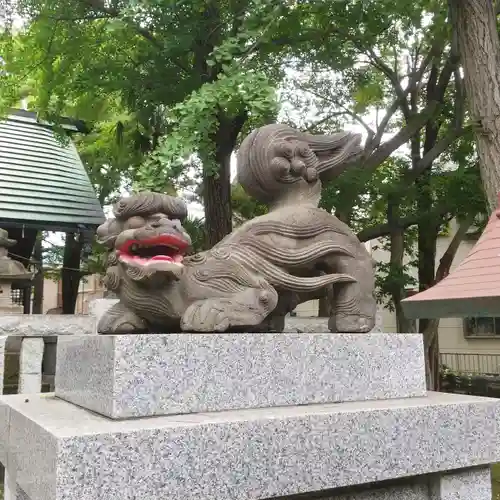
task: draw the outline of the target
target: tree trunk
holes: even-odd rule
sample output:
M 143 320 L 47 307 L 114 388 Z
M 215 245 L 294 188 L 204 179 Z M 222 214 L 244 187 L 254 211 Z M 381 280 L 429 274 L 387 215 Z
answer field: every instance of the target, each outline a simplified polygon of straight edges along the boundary
M 36 241 L 34 248 L 33 257 L 36 264 L 36 273 L 33 284 L 34 297 L 33 298 L 33 308 L 32 310 L 33 314 L 43 314 L 43 305 L 44 283 L 43 263 L 42 242 L 41 236 L 40 234 Z
M 236 144 L 238 136 L 247 118 L 247 113 L 244 111 L 233 117 L 228 117 L 221 111 L 217 115 L 218 127 L 212 138 L 215 146 L 215 162 L 216 172 L 211 172 L 209 168 L 211 162 L 204 158 L 203 183 L 203 198 L 205 213 L 205 224 L 208 249 L 213 246 L 232 231 L 232 219 L 230 169 L 231 156 Z
M 500 190 L 500 75 L 499 71 L 500 53 L 500 43 L 498 38 L 496 17 L 493 0 L 450 0 L 450 19 L 458 37 L 459 51 L 464 71 L 465 87 L 472 119 L 477 124 L 476 139 L 480 162 L 481 177 L 487 198 L 490 211 L 495 210 L 497 203 L 497 194 Z
M 218 172 L 214 175 L 204 169 L 203 180 L 203 197 L 205 213 L 205 224 L 208 249 L 212 247 L 232 231 L 232 226 L 231 191 L 230 180 L 230 162 L 232 149 L 228 153 L 220 151 L 216 159 L 217 160 Z
M 440 386 L 439 338 L 438 333 L 440 319 L 426 320 L 425 329 L 419 330 L 423 333 L 426 364 L 426 372 L 427 386 L 428 390 L 438 391 Z M 441 259 L 432 285 L 436 284 L 443 279 L 449 274 L 451 266 L 461 243 L 474 220 L 474 215 L 470 215 L 461 222 L 456 232 Z
M 434 285 L 435 279 L 436 245 L 440 226 L 432 214 L 428 217 L 424 217 L 418 225 L 418 275 L 419 291 L 423 291 Z M 428 207 L 432 206 L 433 202 L 430 192 L 430 172 L 427 170 L 417 182 L 418 198 L 418 209 L 421 214 L 428 214 Z M 419 320 L 419 331 L 424 332 L 427 326 L 427 319 L 423 318 Z
M 79 284 L 81 276 L 80 267 L 83 238 L 73 233 L 67 233 L 66 235 L 63 259 L 62 282 L 62 314 L 74 314 L 78 295 Z
M 431 219 L 425 219 L 418 227 L 418 268 L 419 292 L 427 289 L 435 283 L 435 269 L 436 249 L 439 226 L 436 225 L 436 221 Z M 439 320 L 430 320 L 422 317 L 419 321 L 419 332 L 423 333 L 425 350 L 427 386 L 428 390 L 438 391 L 439 387 L 439 353 L 438 332 Z M 419 200 L 419 210 L 424 210 L 425 193 Z M 428 202 L 432 205 L 432 199 Z
M 389 270 L 390 276 L 390 294 L 394 307 L 396 316 L 397 332 L 402 333 L 410 333 L 414 331 L 414 322 L 408 320 L 405 316 L 400 302 L 405 298 L 405 293 L 403 279 L 403 272 L 404 266 L 403 262 L 404 256 L 404 229 L 398 226 L 399 216 L 399 201 L 397 195 L 389 196 L 387 215 L 388 222 L 391 228 L 390 237 L 390 266 Z
M 395 285 L 393 288 L 391 295 L 395 310 L 397 330 L 398 333 L 412 333 L 415 329 L 415 325 L 413 321 L 407 319 L 404 314 L 401 304 L 401 302 L 405 297 L 405 292 L 404 287 Z M 404 246 L 404 230 L 399 230 L 397 231 L 393 231 L 390 238 L 391 244 L 390 268 L 393 275 L 401 275 L 403 268 Z

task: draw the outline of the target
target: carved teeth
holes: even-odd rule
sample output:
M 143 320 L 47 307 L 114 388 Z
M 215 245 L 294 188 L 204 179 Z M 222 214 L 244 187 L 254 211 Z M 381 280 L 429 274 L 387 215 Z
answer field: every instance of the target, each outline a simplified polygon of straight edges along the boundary
M 178 246 L 167 243 L 161 242 L 135 242 L 130 244 L 129 248 L 127 253 L 132 257 L 137 258 L 141 257 L 140 251 L 147 249 L 158 249 L 157 256 L 164 256 L 168 257 L 173 258 L 182 253 Z M 169 249 L 165 251 L 163 251 L 160 249 Z M 149 257 L 142 257 L 147 260 Z M 152 255 L 149 259 L 153 258 Z

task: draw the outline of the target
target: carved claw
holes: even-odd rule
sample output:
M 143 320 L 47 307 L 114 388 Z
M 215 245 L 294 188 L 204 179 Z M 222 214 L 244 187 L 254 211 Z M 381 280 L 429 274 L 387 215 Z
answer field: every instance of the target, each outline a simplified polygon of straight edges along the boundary
M 375 326 L 375 322 L 374 318 L 369 318 L 359 315 L 348 315 L 338 314 L 329 318 L 328 326 L 331 332 L 336 333 L 369 333 Z
M 138 316 L 133 312 L 128 309 L 120 302 L 111 307 L 100 319 L 97 330 L 99 334 L 133 334 L 146 333 L 148 330 L 147 324 Z
M 185 312 L 181 320 L 181 329 L 184 331 L 209 332 L 224 332 L 229 328 L 230 324 L 229 319 L 222 304 L 216 299 L 210 299 L 202 301 L 198 301 L 190 305 Z
M 260 324 L 276 306 L 278 299 L 278 295 L 275 289 L 270 287 L 263 289 L 247 289 L 234 295 L 230 298 L 216 298 L 196 301 L 187 308 L 181 320 L 181 331 L 202 332 L 223 332 L 237 326 L 252 326 Z

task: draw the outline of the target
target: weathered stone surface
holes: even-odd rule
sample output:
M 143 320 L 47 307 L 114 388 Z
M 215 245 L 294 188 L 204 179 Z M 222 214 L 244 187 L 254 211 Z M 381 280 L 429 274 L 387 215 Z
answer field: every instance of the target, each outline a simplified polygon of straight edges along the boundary
M 41 370 L 41 366 L 44 349 L 44 341 L 40 338 L 25 338 L 22 343 L 20 357 L 20 372 L 27 374 L 38 374 Z
M 30 281 L 33 277 L 33 273 L 27 270 L 21 262 L 11 259 L 8 254 L 10 248 L 14 246 L 18 241 L 8 238 L 8 232 L 4 229 L 0 229 L 0 282 L 9 284 L 9 292 L 10 290 L 10 284 L 15 281 L 20 281 L 25 280 Z M 10 292 L 9 294 L 9 300 L 10 298 Z
M 328 332 L 328 318 L 308 317 L 298 317 L 286 316 L 284 333 L 319 333 Z M 95 317 L 98 323 L 102 315 L 119 301 L 116 299 L 95 299 L 89 303 L 89 313 Z
M 44 350 L 44 340 L 41 338 L 30 338 L 28 337 L 23 339 L 19 361 L 19 393 L 37 393 L 41 391 L 42 375 L 42 362 Z
M 16 490 L 16 500 L 31 500 L 28 496 L 21 488 L 17 487 Z M 6 498 L 4 498 L 4 500 L 9 500 Z
M 328 318 L 312 317 L 287 317 L 285 320 L 285 326 L 284 333 L 320 333 L 329 332 L 328 325 Z
M 95 323 L 95 317 L 91 316 L 79 315 L 13 315 L 9 316 L 0 316 L 0 336 L 4 335 L 9 336 L 49 336 L 54 335 L 58 336 L 63 335 L 78 335 L 94 334 L 96 330 Z
M 0 394 L 4 393 L 3 392 L 4 381 L 5 363 L 5 349 L 7 338 L 5 337 L 0 337 Z
M 325 500 L 491 500 L 491 480 L 489 467 L 478 468 L 462 470 L 417 477 L 396 485 L 383 487 L 371 486 L 364 491 L 364 488 L 356 488 L 351 492 L 325 498 Z
M 329 330 L 328 326 L 329 318 L 325 317 L 309 316 L 287 316 L 285 319 L 285 327 L 283 331 L 287 333 L 317 333 L 328 332 Z M 383 325 L 382 322 L 383 317 L 381 309 L 377 309 L 375 326 L 370 333 L 381 333 Z
M 416 484 L 404 484 L 396 486 L 378 488 L 374 486 L 369 489 L 370 490 L 337 495 L 326 498 L 323 500 L 429 500 L 428 484 L 424 481 L 422 481 Z
M 89 302 L 89 314 L 94 317 L 97 324 L 101 318 L 106 312 L 108 310 L 120 301 L 117 299 L 109 299 L 105 298 L 103 299 L 96 299 Z
M 253 334 L 188 334 L 93 336 L 59 338 L 56 375 L 56 396 L 112 418 L 120 418 L 288 405 L 410 397 L 426 395 L 422 335 L 364 334 Z
M 245 410 L 113 421 L 47 395 L 30 396 L 28 403 L 22 395 L 0 397 L 0 404 L 9 407 L 10 427 L 0 429 L 0 445 L 8 449 L 7 463 L 15 472 L 18 484 L 32 500 L 106 500 L 117 498 L 124 500 L 156 500 L 163 497 L 172 500 L 255 500 L 329 489 L 484 465 L 500 461 L 499 432 L 500 400 L 458 395 L 430 393 L 427 397 L 387 401 L 377 401 Z M 446 485 L 441 485 L 442 500 L 448 500 Z M 468 500 L 485 500 L 475 492 Z M 462 494 L 452 499 L 466 500 Z
M 489 500 L 492 498 L 491 483 L 491 474 L 489 466 L 442 475 L 432 481 L 430 490 L 431 496 L 431 500 Z

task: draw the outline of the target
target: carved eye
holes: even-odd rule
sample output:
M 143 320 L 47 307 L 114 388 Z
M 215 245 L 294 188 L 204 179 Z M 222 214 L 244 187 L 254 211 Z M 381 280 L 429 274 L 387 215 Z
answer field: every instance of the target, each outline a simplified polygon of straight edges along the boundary
M 172 219 L 171 222 L 172 227 L 179 231 L 182 231 L 183 229 L 182 225 L 179 219 Z
M 288 143 L 284 141 L 277 143 L 274 149 L 274 151 L 277 156 L 281 156 L 290 159 L 293 157 L 294 149 L 291 144 Z
M 145 219 L 139 216 L 135 216 L 128 219 L 125 224 L 126 229 L 136 229 L 141 227 L 145 225 L 146 223 Z
M 299 144 L 298 144 L 295 151 L 297 155 L 307 158 L 309 155 L 311 151 L 308 145 L 303 143 Z
M 288 175 L 290 171 L 290 162 L 284 158 L 280 157 L 275 157 L 271 162 L 271 166 L 275 173 L 277 177 L 282 177 Z
M 306 175 L 306 180 L 311 183 L 316 181 L 318 177 L 318 174 L 316 169 L 314 168 L 307 168 Z
M 298 176 L 303 176 L 306 170 L 306 166 L 304 162 L 298 158 L 294 158 L 291 162 L 291 169 L 294 174 Z

